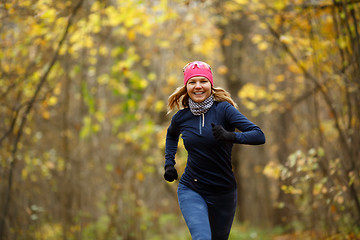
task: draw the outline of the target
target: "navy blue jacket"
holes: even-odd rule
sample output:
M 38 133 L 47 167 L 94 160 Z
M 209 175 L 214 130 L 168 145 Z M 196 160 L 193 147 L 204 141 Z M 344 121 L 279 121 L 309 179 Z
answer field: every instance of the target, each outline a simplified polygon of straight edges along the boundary
M 211 123 L 223 126 L 225 130 L 233 132 L 237 129 L 241 132 L 235 132 L 236 136 L 236 143 L 256 145 L 265 143 L 265 137 L 260 128 L 250 121 L 228 102 L 215 102 L 212 107 L 205 114 L 197 116 L 192 114 L 189 108 L 182 109 L 173 116 L 169 127 L 167 131 L 165 155 L 165 166 L 170 165 L 175 165 L 175 156 L 177 149 L 180 133 L 182 136 L 184 145 L 188 153 L 187 165 L 185 171 L 180 180 L 180 182 L 197 192 L 203 194 L 213 194 L 226 193 L 236 189 L 236 181 L 232 170 L 231 155 L 233 143 L 222 141 L 217 141 L 213 135 Z

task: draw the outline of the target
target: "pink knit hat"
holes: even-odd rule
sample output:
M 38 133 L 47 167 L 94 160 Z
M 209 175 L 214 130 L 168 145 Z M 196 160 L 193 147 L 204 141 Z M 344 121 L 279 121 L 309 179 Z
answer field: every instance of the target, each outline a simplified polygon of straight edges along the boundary
M 184 76 L 184 84 L 186 85 L 189 79 L 196 76 L 202 76 L 207 78 L 210 82 L 213 87 L 213 78 L 211 68 L 207 63 L 200 61 L 194 61 L 189 63 L 183 68 Z

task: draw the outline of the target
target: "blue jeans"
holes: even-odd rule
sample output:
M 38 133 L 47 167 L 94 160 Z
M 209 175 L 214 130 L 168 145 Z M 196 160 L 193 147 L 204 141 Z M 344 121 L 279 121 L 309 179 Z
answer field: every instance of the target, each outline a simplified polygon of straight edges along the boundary
M 214 195 L 208 196 L 201 195 L 182 184 L 179 184 L 177 192 L 179 204 L 180 208 L 190 232 L 193 240 L 227 240 L 230 232 L 235 213 L 236 208 L 237 194 L 235 189 L 233 192 L 222 195 Z

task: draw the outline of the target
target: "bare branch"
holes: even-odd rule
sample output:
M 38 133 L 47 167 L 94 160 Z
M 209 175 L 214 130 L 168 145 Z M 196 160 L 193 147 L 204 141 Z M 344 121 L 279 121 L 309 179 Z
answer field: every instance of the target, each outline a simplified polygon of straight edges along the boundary
M 294 62 L 301 70 L 303 72 L 304 76 L 311 80 L 320 91 L 323 96 L 325 101 L 334 117 L 335 125 L 342 143 L 344 146 L 344 148 L 348 150 L 347 152 L 349 152 L 349 147 L 348 143 L 346 140 L 345 134 L 342 130 L 340 125 L 339 120 L 338 114 L 329 95 L 327 94 L 326 90 L 322 84 L 311 74 L 307 71 L 307 69 L 303 66 L 295 55 L 290 49 L 287 44 L 281 41 L 280 38 L 280 34 L 267 23 L 266 23 L 269 31 L 275 38 L 279 42 L 283 49 L 287 52 Z

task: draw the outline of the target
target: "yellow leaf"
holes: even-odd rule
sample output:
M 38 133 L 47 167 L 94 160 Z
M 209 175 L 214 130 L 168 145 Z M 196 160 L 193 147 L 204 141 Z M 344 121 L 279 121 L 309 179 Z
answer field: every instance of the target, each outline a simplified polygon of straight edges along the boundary
M 23 171 L 21 173 L 22 177 L 24 180 L 27 179 L 28 174 L 28 170 L 25 168 L 21 170 Z
M 278 75 L 275 77 L 275 82 L 283 82 L 285 80 L 285 76 L 282 74 Z
M 96 124 L 92 125 L 92 131 L 94 132 L 98 132 L 102 129 L 101 128 L 100 124 Z
M 101 9 L 99 8 L 101 7 L 100 4 L 100 2 L 96 1 L 92 4 L 91 8 L 91 12 L 96 12 Z
M 137 172 L 136 174 L 136 178 L 140 181 L 142 182 L 143 181 L 145 177 L 143 173 L 141 172 Z
M 44 111 L 43 113 L 42 111 L 42 117 L 47 120 L 50 118 L 50 113 L 48 111 Z
M 56 18 L 56 10 L 54 9 L 46 9 L 42 15 L 40 15 L 42 19 L 43 19 L 49 22 L 53 22 Z
M 136 32 L 132 30 L 129 30 L 127 34 L 127 36 L 130 41 L 134 41 L 136 38 Z
M 3 70 L 5 73 L 10 71 L 10 63 L 9 65 L 7 61 L 3 61 Z
M 250 98 L 248 99 L 257 100 L 266 98 L 267 94 L 267 93 L 264 87 L 258 86 L 254 85 L 256 84 L 248 83 L 247 85 L 246 83 L 238 93 L 238 96 L 243 99 Z
M 277 10 L 281 10 L 286 6 L 284 2 L 282 1 L 275 1 L 275 3 L 273 3 L 273 7 Z
M 121 14 L 119 14 L 119 10 L 117 9 L 113 6 L 110 6 L 105 9 L 105 13 L 107 16 L 107 25 L 109 25 L 113 27 L 117 26 L 121 24 L 123 20 Z
M 51 96 L 48 101 L 48 105 L 51 106 L 52 106 L 56 105 L 58 101 L 57 97 L 53 96 Z
M 346 39 L 343 37 L 341 37 L 337 39 L 337 41 L 341 49 L 342 48 L 343 49 L 347 47 L 348 44 L 347 43 Z
M 151 62 L 149 59 L 144 59 L 142 62 L 143 66 L 147 67 L 150 66 Z M 150 72 L 149 76 L 151 74 Z M 150 77 L 149 80 L 151 80 Z
M 246 104 L 243 104 L 247 107 L 246 108 L 250 110 L 254 110 L 256 108 L 256 104 L 253 102 L 247 101 Z
M 159 101 L 156 102 L 155 106 L 155 110 L 156 112 L 160 112 L 164 110 L 165 109 L 165 105 L 164 101 L 159 100 Z
M 154 81 L 156 78 L 156 74 L 152 72 L 147 75 L 149 76 L 147 76 L 150 81 Z
M 235 0 L 235 2 L 239 4 L 244 5 L 248 4 L 250 2 L 247 0 Z
M 263 40 L 263 37 L 259 34 L 255 34 L 251 39 L 251 41 L 255 44 L 257 44 Z
M 289 44 L 293 42 L 294 40 L 295 39 L 291 36 L 287 36 L 284 35 L 280 36 L 280 42 L 287 44 Z
M 163 48 L 169 48 L 171 46 L 169 41 L 164 40 L 159 42 L 159 46 Z
M 134 111 L 136 106 L 136 101 L 133 99 L 129 99 L 127 102 L 128 107 L 130 111 Z
M 235 40 L 238 41 L 242 41 L 244 37 L 243 36 L 242 34 L 235 34 L 234 37 Z
M 272 178 L 278 179 L 280 178 L 281 170 L 281 165 L 278 165 L 280 164 L 273 162 L 275 161 L 270 161 L 265 167 L 263 170 L 264 175 L 265 175 Z
M 99 111 L 98 110 L 95 114 L 95 118 L 96 118 L 98 122 L 103 122 L 105 119 L 105 117 L 103 113 Z
M 276 84 L 272 83 L 270 84 L 269 85 L 269 90 L 271 91 L 275 91 L 276 89 Z
M 103 56 L 104 56 L 108 55 L 109 51 L 107 47 L 105 46 L 101 46 L 99 49 L 99 54 Z
M 27 7 L 31 6 L 32 2 L 31 4 L 31 0 L 22 0 L 24 1 L 20 1 L 18 2 L 19 6 L 26 7 Z
M 226 11 L 229 12 L 236 12 L 242 9 L 243 7 L 239 4 L 231 1 L 227 1 L 224 6 L 223 6 Z
M 61 83 L 58 83 L 54 89 L 54 94 L 58 96 L 59 94 L 60 96 L 61 90 Z
M 231 40 L 227 38 L 225 38 L 224 40 L 223 38 L 222 44 L 225 46 L 230 46 L 231 44 Z
M 92 57 L 88 58 L 88 60 L 91 65 L 95 65 L 96 64 L 98 59 L 95 57 Z
M 84 37 L 84 39 L 83 44 L 84 44 L 83 46 L 88 48 L 92 48 L 94 44 L 93 45 L 93 41 L 92 37 L 88 36 L 86 37 Z
M 268 47 L 268 43 L 264 41 L 261 42 L 257 45 L 259 46 L 257 46 L 260 51 L 263 51 L 267 49 Z
M 224 65 L 220 66 L 217 70 L 217 71 L 220 75 L 224 75 L 228 73 L 228 68 L 225 66 Z
M 108 74 L 105 73 L 101 75 L 97 78 L 97 82 L 101 85 L 104 85 L 109 83 L 110 79 Z
M 294 40 L 292 36 L 281 35 L 279 40 L 282 42 L 286 44 L 289 44 L 293 42 L 293 40 Z
M 139 85 L 138 85 L 140 89 L 143 89 L 147 87 L 148 86 L 148 82 L 144 79 L 139 80 L 139 84 L 138 82 Z
M 291 72 L 296 73 L 302 73 L 300 69 L 297 65 L 293 64 L 292 64 L 288 66 L 288 68 Z

